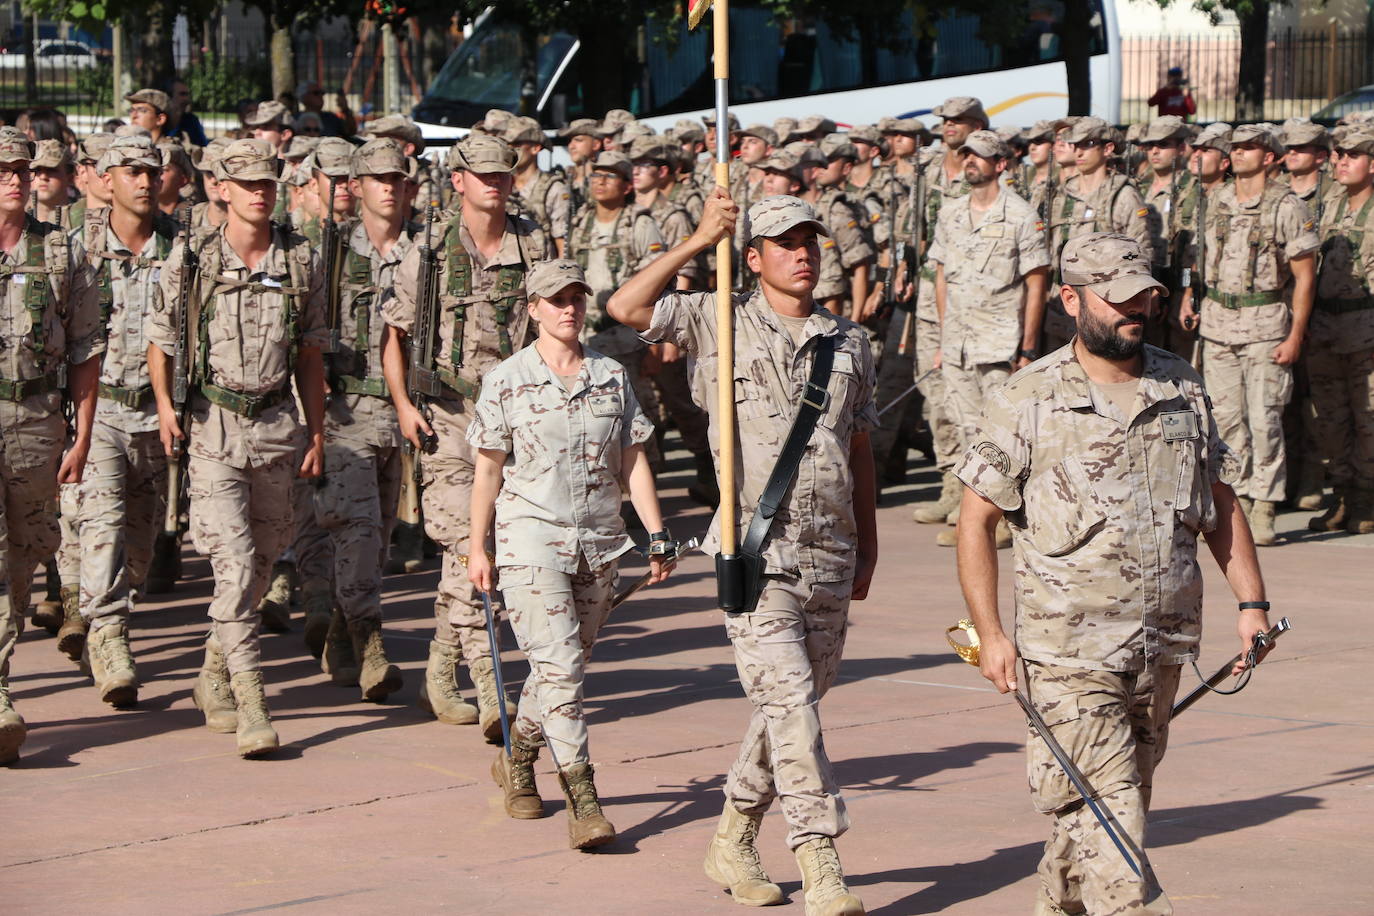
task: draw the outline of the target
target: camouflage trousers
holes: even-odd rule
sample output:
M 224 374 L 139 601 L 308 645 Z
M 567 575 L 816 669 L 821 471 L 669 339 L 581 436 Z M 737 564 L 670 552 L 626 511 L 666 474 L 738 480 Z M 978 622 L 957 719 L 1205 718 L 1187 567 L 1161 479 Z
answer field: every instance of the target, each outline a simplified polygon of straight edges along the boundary
M 435 641 L 447 646 L 459 647 L 467 664 L 491 655 L 485 624 L 485 614 L 480 595 L 468 580 L 464 561 L 469 553 L 470 507 L 476 450 L 466 440 L 466 430 L 471 420 L 471 406 L 446 401 L 434 403 L 433 428 L 440 441 L 438 453 L 421 455 L 422 485 L 422 507 L 426 534 L 443 548 L 441 571 L 435 608 Z
M 1237 495 L 1260 501 L 1281 502 L 1286 498 L 1286 455 L 1283 426 L 1283 411 L 1293 392 L 1292 369 L 1274 363 L 1271 355 L 1278 342 L 1268 341 L 1234 345 L 1223 345 L 1203 340 L 1203 372 L 1206 389 L 1213 399 L 1214 415 L 1220 437 L 1236 454 L 1241 464 L 1241 472 L 1235 485 Z
M 1027 743 L 1028 775 L 1033 804 L 1042 813 L 1054 816 L 1051 831 L 1039 868 L 1041 887 L 1037 913 L 1064 913 L 1171 914 L 1173 909 L 1154 877 L 1143 848 L 1154 773 L 1166 750 L 1170 711 L 1179 685 L 1181 665 L 1154 665 L 1137 672 L 1114 672 L 1027 662 L 1027 693 L 1054 735 L 1085 776 L 1102 806 L 1110 811 L 1146 877 L 1137 879 L 1037 733 L 1030 728 Z
M 189 462 L 189 491 L 192 538 L 198 552 L 208 558 L 214 579 L 214 592 L 209 608 L 213 632 L 221 646 L 231 675 L 260 668 L 259 618 L 258 605 L 266 591 L 274 562 L 282 555 L 293 534 L 293 488 L 299 466 L 299 455 L 289 455 L 264 466 L 237 468 L 192 455 Z
M 1314 437 L 1330 482 L 1337 487 L 1374 487 L 1374 355 L 1367 351 L 1358 353 L 1334 353 L 1325 348 L 1313 348 L 1306 354 L 1307 370 L 1314 413 Z
M 61 585 L 71 589 L 80 586 L 80 573 L 82 564 L 80 534 L 82 496 L 84 483 L 58 485 L 57 514 L 60 533 L 60 542 L 54 555 Z
M 1000 386 L 1011 376 L 1011 365 L 1007 363 L 979 364 L 965 366 L 954 365 L 952 361 L 944 360 L 941 367 L 941 373 L 948 396 L 947 404 L 958 431 L 960 453 L 964 451 L 979 438 L 979 427 L 986 397 Z
M 615 560 L 592 571 L 583 557 L 576 575 L 542 567 L 506 566 L 499 570 L 499 583 L 519 647 L 529 660 L 530 670 L 520 696 L 514 729 L 527 741 L 537 743 L 541 732 L 559 769 L 590 762 L 587 726 L 583 715 L 584 681 L 597 634 L 609 617 L 617 576 Z
M 687 369 L 688 358 L 684 355 L 672 362 L 664 363 L 653 377 L 663 407 L 676 425 L 685 448 L 694 455 L 710 455 L 707 413 L 693 401 Z
M 394 446 L 380 447 L 349 440 L 327 440 L 325 449 L 327 473 L 321 486 L 314 490 L 314 517 L 331 542 L 335 599 L 346 620 L 380 619 L 383 569 L 396 514 L 401 478 L 400 448 Z
M 56 514 L 57 494 L 56 473 L 62 446 L 61 417 L 56 417 L 58 431 L 52 442 L 52 457 L 44 463 L 16 469 L 0 456 L 0 486 L 3 490 L 3 500 L 0 504 L 0 535 L 4 551 L 0 557 L 0 620 L 0 690 L 8 687 L 9 663 L 27 611 L 34 572 L 39 564 L 51 556 L 58 546 L 60 535 Z
M 947 387 L 942 374 L 936 370 L 922 381 L 919 389 L 924 398 L 924 413 L 931 431 L 937 467 L 943 471 L 952 471 L 960 456 L 958 429 L 951 412 Z M 915 378 L 919 379 L 934 367 L 935 357 L 940 348 L 940 328 L 938 323 L 920 320 L 916 331 Z
M 726 801 L 742 813 L 762 815 L 777 797 L 789 827 L 788 842 L 793 850 L 813 837 L 840 837 L 850 823 L 825 750 L 818 703 L 835 681 L 844 647 L 851 582 L 809 583 L 793 575 L 767 575 L 755 612 L 726 617 L 726 630 L 734 648 L 737 671 L 754 711 L 725 787 Z
M 335 564 L 330 536 L 319 523 L 316 516 L 316 491 L 321 484 L 319 479 L 306 479 L 297 477 L 293 482 L 291 498 L 293 506 L 293 535 L 285 557 L 294 561 L 298 580 L 304 592 L 306 583 L 322 582 L 332 583 Z M 326 455 L 326 476 L 334 471 Z
M 889 322 L 877 366 L 875 403 L 878 410 L 883 410 L 910 387 L 915 377 L 915 349 L 909 340 L 905 354 L 900 352 L 903 331 L 907 329 L 907 320 L 916 323 L 912 313 L 894 309 Z M 881 415 L 878 427 L 871 432 L 872 451 L 879 470 L 883 468 L 899 438 L 905 432 L 914 432 L 920 422 L 922 399 L 910 392 L 903 401 Z
M 93 427 L 91 448 L 82 483 L 80 529 L 80 554 L 81 612 L 94 629 L 128 620 L 134 605 L 133 591 L 145 579 L 164 513 L 167 472 L 167 461 L 158 431 L 130 433 L 97 421 Z

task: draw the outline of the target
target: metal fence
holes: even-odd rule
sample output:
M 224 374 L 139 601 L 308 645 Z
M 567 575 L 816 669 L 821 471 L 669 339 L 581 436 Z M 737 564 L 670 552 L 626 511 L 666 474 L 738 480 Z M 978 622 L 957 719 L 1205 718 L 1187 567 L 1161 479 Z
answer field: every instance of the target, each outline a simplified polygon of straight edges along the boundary
M 1146 101 L 1165 81 L 1168 68 L 1181 66 L 1192 88 L 1200 121 L 1235 120 L 1240 43 L 1238 32 L 1220 29 L 1204 35 L 1169 35 L 1123 38 L 1121 119 L 1126 123 L 1147 120 L 1155 114 Z M 1334 25 L 1322 32 L 1297 32 L 1289 30 L 1271 36 L 1266 45 L 1265 118 L 1272 120 L 1309 116 L 1336 96 L 1374 81 L 1374 67 L 1370 66 L 1374 47 L 1365 32 L 1342 32 Z

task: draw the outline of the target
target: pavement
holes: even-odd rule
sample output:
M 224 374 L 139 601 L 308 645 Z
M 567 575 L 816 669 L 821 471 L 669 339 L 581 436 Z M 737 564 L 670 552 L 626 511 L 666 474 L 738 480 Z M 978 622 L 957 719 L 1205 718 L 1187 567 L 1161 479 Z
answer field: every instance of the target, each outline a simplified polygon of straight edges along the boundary
M 394 702 L 370 705 L 328 682 L 304 649 L 299 632 L 263 637 L 269 704 L 285 747 L 267 761 L 238 759 L 232 736 L 207 733 L 189 697 L 206 626 L 209 566 L 188 552 L 187 578 L 171 596 L 139 606 L 132 640 L 144 686 L 137 710 L 112 711 L 45 635 L 28 628 L 14 656 L 13 695 L 31 730 L 20 763 L 0 771 L 0 911 L 9 914 L 235 914 L 282 910 L 292 913 L 668 914 L 740 912 L 703 876 L 700 862 L 721 805 L 721 785 L 748 716 L 718 610 L 709 560 L 694 554 L 667 584 L 643 591 L 615 614 L 601 635 L 587 688 L 593 756 L 606 813 L 621 831 L 617 843 L 591 855 L 568 849 L 564 806 L 546 754 L 538 771 L 548 817 L 533 821 L 508 820 L 487 771 L 495 752 L 472 727 L 439 725 L 414 706 L 430 633 L 437 565 L 387 580 L 385 641 L 407 680 Z M 1152 861 L 1179 914 L 1374 914 L 1374 891 L 1361 871 L 1374 857 L 1374 719 L 1366 705 L 1374 537 L 1300 536 L 1308 513 L 1279 519 L 1294 540 L 1260 554 L 1275 612 L 1294 625 L 1242 694 L 1206 697 L 1176 723 L 1156 783 L 1148 843 Z M 1025 783 L 1025 724 L 1018 710 L 948 649 L 943 630 L 964 615 L 951 550 L 934 546 L 936 528 L 910 522 L 911 503 L 935 495 L 936 475 L 926 467 L 887 494 L 879 515 L 882 554 L 871 597 L 854 605 L 841 679 L 822 704 L 826 738 L 853 824 L 838 844 L 851 886 L 873 914 L 1011 914 L 1029 912 L 1047 820 L 1032 810 Z M 1234 602 L 1208 556 L 1203 671 L 1211 672 L 1237 651 Z M 802 913 L 800 882 L 777 810 L 766 818 L 761 840 L 763 862 L 790 899 L 780 913 Z M 671 527 L 683 537 L 703 532 L 709 516 L 686 501 L 687 459 L 677 452 L 664 482 Z M 516 684 L 527 669 L 506 630 L 505 673 Z M 1004 608 L 1010 556 L 1002 553 Z

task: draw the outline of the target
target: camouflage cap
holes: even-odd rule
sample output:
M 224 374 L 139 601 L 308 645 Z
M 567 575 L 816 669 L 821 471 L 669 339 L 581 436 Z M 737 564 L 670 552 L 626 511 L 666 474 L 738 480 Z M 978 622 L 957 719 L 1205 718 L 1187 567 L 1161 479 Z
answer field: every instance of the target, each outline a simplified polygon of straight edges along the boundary
M 523 116 L 512 118 L 499 135 L 510 144 L 524 143 L 546 144 L 546 139 L 538 121 L 532 118 Z
M 277 157 L 271 144 L 263 140 L 249 138 L 232 141 L 224 150 L 215 165 L 215 175 L 218 180 L 247 181 L 279 178 L 281 162 Z
M 763 170 L 782 173 L 800 182 L 803 176 L 800 159 L 793 153 L 785 149 L 780 149 L 775 151 L 766 158 L 758 163 L 757 167 Z
M 1138 242 L 1129 236 L 1112 233 L 1092 233 L 1071 238 L 1064 246 L 1060 260 L 1061 283 L 1074 287 L 1087 287 L 1112 304 L 1125 302 L 1143 290 L 1156 289 L 1166 293 L 1168 288 L 1154 279 L 1150 271 L 1149 259 L 1145 257 Z
M 35 145 L 35 152 L 30 164 L 30 168 L 42 168 L 57 169 L 65 167 L 70 167 L 74 162 L 69 148 L 59 140 L 40 140 Z
M 1241 124 L 1233 128 L 1231 132 L 1230 143 L 1232 149 L 1241 144 L 1256 144 L 1266 148 L 1277 156 L 1281 156 L 1284 151 L 1280 136 L 1273 125 L 1265 123 Z
M 1374 125 L 1368 124 L 1357 124 L 1340 127 L 1336 142 L 1336 149 L 1346 154 L 1360 154 L 1374 156 Z
M 293 136 L 281 156 L 289 162 L 300 162 L 316 150 L 321 141 L 321 137 L 297 135 Z
M 688 143 L 703 142 L 705 135 L 704 130 L 699 122 L 684 118 L 676 121 L 672 130 L 674 139 L 680 143 Z
M 1021 135 L 1021 129 L 1016 127 L 1004 126 L 992 130 L 1001 140 L 1014 150 L 1016 145 L 1024 144 L 1025 142 Z
M 778 146 L 778 134 L 772 127 L 762 124 L 753 124 L 738 132 L 740 137 L 748 136 L 762 140 L 769 146 Z
M 163 165 L 159 152 L 149 137 L 130 136 L 114 139 L 102 155 L 96 166 L 97 174 L 105 175 L 110 168 L 117 167 L 143 168 L 159 171 Z
M 783 145 L 796 139 L 797 119 L 789 117 L 778 117 L 773 123 L 773 128 L 778 138 L 778 142 L 774 146 Z
M 284 181 L 288 186 L 299 188 L 308 185 L 313 178 L 315 167 L 315 155 L 313 151 L 306 159 L 299 163 L 285 167 L 283 171 Z
M 285 121 L 287 110 L 283 104 L 274 100 L 266 100 L 258 103 L 253 115 L 244 119 L 245 126 L 251 128 L 263 128 L 275 125 L 279 127 L 283 125 Z
M 833 120 L 822 115 L 812 114 L 799 120 L 794 131 L 795 135 L 818 138 L 835 132 L 837 126 Z
M 630 180 L 632 173 L 632 165 L 628 156 L 619 151 L 603 151 L 598 153 L 593 162 L 593 171 L 613 171 L 619 173 L 626 181 Z
M 322 138 L 311 157 L 312 171 L 317 170 L 332 178 L 343 179 L 350 177 L 350 168 L 355 147 L 349 141 L 335 137 Z
M 846 136 L 852 142 L 863 142 L 877 146 L 881 141 L 881 135 L 878 129 L 873 125 L 856 125 L 848 129 Z
M 815 166 L 823 168 L 828 164 L 828 160 L 821 152 L 816 145 L 808 141 L 794 141 L 783 148 L 797 157 L 802 167 Z
M 1039 120 L 1032 126 L 1024 129 L 1021 133 L 1022 139 L 1028 143 L 1052 142 L 1056 131 L 1056 121 Z
M 632 163 L 638 161 L 655 161 L 670 164 L 676 161 L 676 150 L 666 139 L 658 136 L 643 136 L 635 139 L 631 144 L 628 152 L 628 156 Z
M 1214 122 L 1201 130 L 1191 143 L 1193 149 L 1213 149 L 1229 156 L 1231 131 L 1230 125 L 1224 122 Z
M 349 164 L 349 173 L 351 177 L 378 176 L 393 174 L 408 175 L 412 166 L 399 145 L 391 138 L 375 138 L 354 149 Z
M 1007 143 L 993 131 L 984 129 L 975 131 L 968 136 L 961 147 L 961 150 L 967 151 L 986 159 L 996 159 L 1008 157 L 1012 155 L 1011 149 Z
M 493 108 L 487 111 L 482 120 L 473 125 L 473 129 L 493 135 L 500 136 L 515 116 L 512 112 L 502 109 Z
M 740 123 L 738 118 L 735 113 L 730 112 L 728 116 L 728 128 L 731 132 L 740 130 Z M 711 110 L 702 116 L 702 122 L 709 128 L 714 126 L 716 122 L 716 114 L 714 110 Z
M 1329 149 L 1331 144 L 1330 134 L 1324 126 L 1306 119 L 1293 118 L 1284 122 L 1282 126 L 1282 143 L 1285 148 L 1309 145 L 1321 146 Z
M 1144 123 L 1137 122 L 1128 125 L 1124 135 L 1125 142 L 1134 143 L 1140 142 L 1146 127 Z
M 1365 109 L 1360 111 L 1350 112 L 1342 116 L 1337 122 L 1337 126 L 1341 126 L 1351 124 L 1361 124 L 1374 120 L 1374 110 Z
M 819 141 L 818 148 L 821 154 L 828 161 L 836 159 L 848 159 L 852 161 L 857 161 L 859 157 L 857 149 L 850 140 L 847 134 L 834 132 L 828 134 Z
M 0 163 L 10 164 L 22 162 L 26 167 L 34 157 L 34 144 L 25 136 L 17 133 L 0 136 Z
M 124 96 L 125 101 L 133 103 L 142 103 L 150 105 L 159 111 L 164 113 L 169 110 L 170 99 L 167 93 L 153 88 L 144 88 Z
M 215 164 L 232 141 L 226 137 L 217 137 L 209 142 L 204 149 L 200 161 L 197 166 L 198 170 L 213 174 Z
M 1092 140 L 1110 141 L 1115 142 L 1117 135 L 1116 131 L 1104 120 L 1096 117 L 1084 116 L 1079 118 L 1070 126 L 1067 138 L 1068 143 L 1077 143 Z
M 628 146 L 636 140 L 646 137 L 658 137 L 656 131 L 649 125 L 637 121 L 625 125 L 618 134 L 618 140 L 621 146 Z
M 820 220 L 811 205 L 799 198 L 789 195 L 773 195 L 762 199 L 749 208 L 748 215 L 749 224 L 752 234 L 750 240 L 775 237 L 798 225 L 812 225 L 819 234 L 829 236 L 829 231 Z
M 98 132 L 89 135 L 79 142 L 78 148 L 77 161 L 82 164 L 96 164 L 115 139 L 114 133 Z
M 114 137 L 137 136 L 142 136 L 151 138 L 151 133 L 146 129 L 140 126 L 131 124 L 123 124 L 116 128 L 114 132 Z
M 558 138 L 570 139 L 577 136 L 589 136 L 595 138 L 600 138 L 601 134 L 598 122 L 594 119 L 588 118 L 581 118 L 573 121 L 557 131 Z
M 893 118 L 887 117 L 880 120 L 877 126 L 879 131 L 884 134 L 903 134 L 915 136 L 924 136 L 929 134 L 928 130 L 922 121 L 917 118 Z
M 1140 137 L 1140 142 L 1150 143 L 1185 140 L 1189 134 L 1188 124 L 1180 117 L 1175 115 L 1166 115 L 1151 120 L 1146 126 Z
M 564 258 L 536 262 L 527 273 L 525 282 L 527 292 L 532 296 L 542 298 L 550 298 L 563 290 L 570 285 L 578 285 L 589 295 L 592 291 L 586 280 L 582 269 L 576 261 Z
M 195 171 L 189 155 L 181 144 L 170 138 L 161 138 L 155 143 L 163 168 L 172 167 L 178 168 L 187 179 L 191 178 Z
M 403 115 L 395 114 L 376 119 L 368 123 L 364 136 L 368 139 L 379 137 L 389 137 L 415 146 L 417 152 L 423 151 L 425 143 L 421 129 L 409 118 Z
M 942 119 L 949 119 L 959 117 L 965 117 L 980 121 L 985 128 L 991 124 L 980 100 L 974 97 L 953 97 L 946 100 L 932 110 L 933 115 Z
M 451 148 L 447 158 L 448 167 L 453 171 L 466 170 L 479 174 L 508 173 L 514 170 L 517 157 L 513 148 L 503 140 L 497 137 L 480 134 L 470 134 Z

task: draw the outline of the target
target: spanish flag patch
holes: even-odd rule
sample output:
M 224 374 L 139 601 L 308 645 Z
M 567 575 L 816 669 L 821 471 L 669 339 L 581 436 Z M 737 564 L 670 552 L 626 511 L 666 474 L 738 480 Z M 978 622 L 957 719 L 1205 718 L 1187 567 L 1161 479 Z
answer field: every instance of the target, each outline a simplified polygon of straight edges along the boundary
M 822 247 L 826 249 L 831 249 L 835 247 L 835 243 L 833 239 L 828 239 L 823 243 Z
M 1035 230 L 1043 232 L 1045 228 L 1045 222 L 1042 220 L 1035 220 Z
M 1142 207 L 1136 211 L 1136 215 L 1140 217 L 1144 217 L 1148 215 L 1148 208 Z
M 649 244 L 648 249 L 650 253 L 655 253 L 663 251 L 664 246 L 660 243 L 655 242 Z

